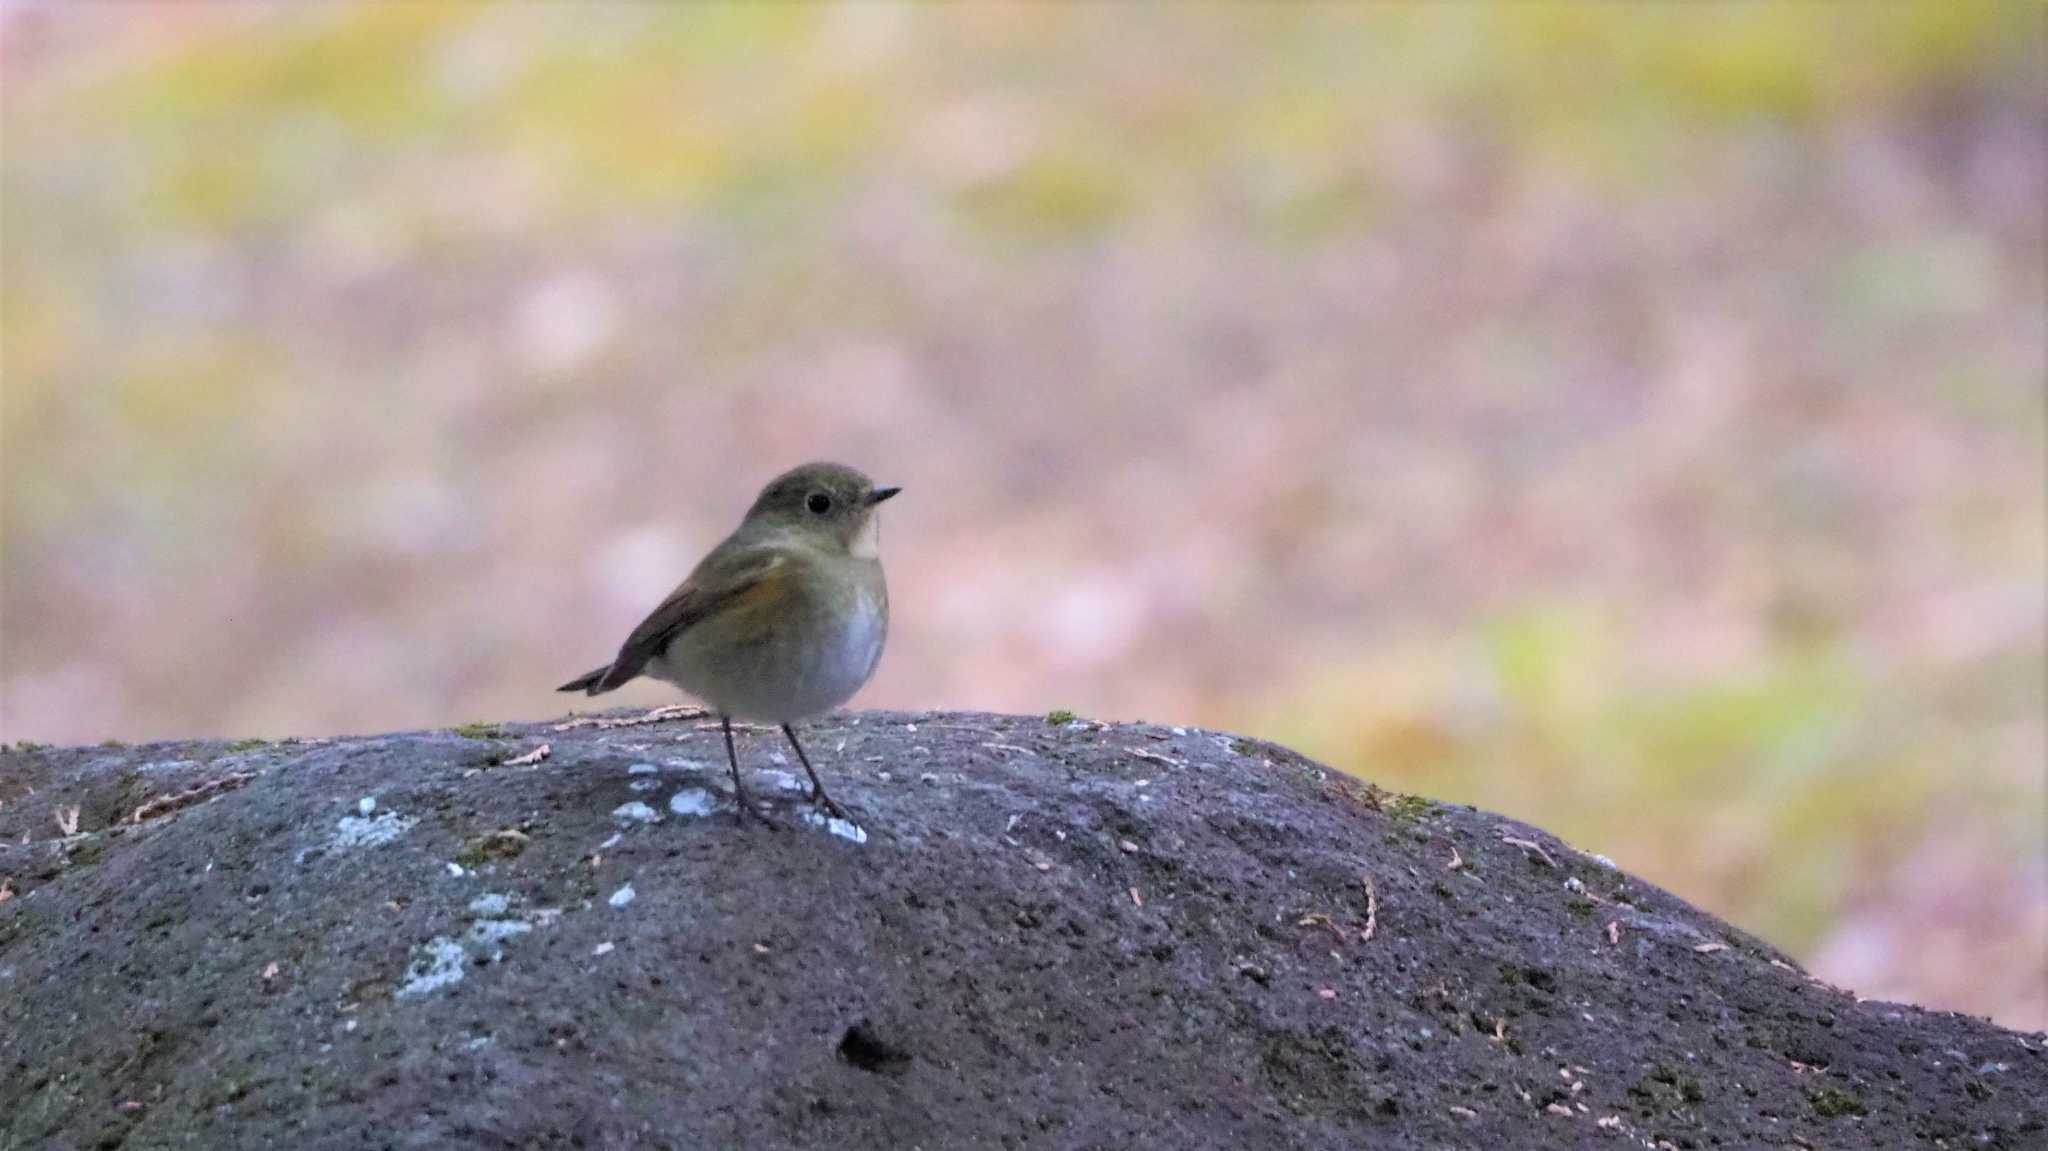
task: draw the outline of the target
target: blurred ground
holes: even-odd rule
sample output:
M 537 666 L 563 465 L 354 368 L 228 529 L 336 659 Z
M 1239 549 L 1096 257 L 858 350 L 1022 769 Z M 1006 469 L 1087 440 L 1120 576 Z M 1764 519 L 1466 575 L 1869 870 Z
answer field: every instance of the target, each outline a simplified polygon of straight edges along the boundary
M 0 736 L 38 742 L 359 731 L 555 713 L 554 684 L 602 658 L 776 470 L 812 456 L 838 457 L 907 487 L 884 528 L 897 627 L 867 705 L 1075 711 L 1247 729 L 1401 789 L 1483 804 L 1539 823 L 1763 935 L 1859 991 L 2048 1026 L 2048 786 L 2044 786 L 2044 34 L 2035 5 L 1412 8 L 700 8 L 399 5 L 8 8 L 0 19 L 0 385 Z

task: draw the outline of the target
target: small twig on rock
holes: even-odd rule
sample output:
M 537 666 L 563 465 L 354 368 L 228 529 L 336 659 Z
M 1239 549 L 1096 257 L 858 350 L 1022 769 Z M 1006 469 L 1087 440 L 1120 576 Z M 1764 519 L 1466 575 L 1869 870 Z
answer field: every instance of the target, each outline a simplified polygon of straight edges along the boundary
M 1533 841 L 1514 837 L 1503 834 L 1501 839 L 1503 843 L 1519 847 L 1530 853 L 1544 865 L 1556 870 L 1559 866 L 1541 845 Z
M 511 759 L 505 761 L 503 766 L 526 766 L 538 764 L 548 758 L 551 753 L 551 744 L 543 743 L 531 751 Z
M 1336 935 L 1340 942 L 1348 943 L 1349 939 L 1342 927 L 1334 922 L 1329 915 L 1318 913 L 1301 916 L 1297 922 L 1297 926 L 1321 926 L 1326 928 Z
M 1370 941 L 1376 932 L 1377 920 L 1377 901 L 1376 888 L 1373 878 L 1368 874 L 1365 879 L 1368 903 L 1366 922 L 1360 939 L 1361 943 Z
M 180 792 L 154 798 L 134 809 L 129 818 L 130 823 L 137 824 L 166 815 L 197 803 L 214 795 L 241 787 L 257 777 L 256 772 L 238 772 L 205 782 Z
M 673 719 L 693 719 L 712 714 L 709 710 L 695 705 L 670 705 L 655 709 L 638 717 L 614 718 L 599 716 L 581 716 L 551 726 L 551 731 L 560 732 L 579 728 L 590 727 L 602 730 L 651 724 Z

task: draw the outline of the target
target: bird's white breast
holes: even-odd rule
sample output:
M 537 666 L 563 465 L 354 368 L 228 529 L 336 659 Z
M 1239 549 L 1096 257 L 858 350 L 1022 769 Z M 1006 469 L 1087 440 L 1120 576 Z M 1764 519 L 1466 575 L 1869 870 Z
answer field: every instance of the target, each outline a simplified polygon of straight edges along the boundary
M 835 689 L 843 687 L 845 692 L 833 705 L 852 695 L 872 674 L 879 661 L 886 633 L 886 622 L 878 597 L 871 592 L 858 596 L 854 609 L 846 614 L 840 642 L 830 654 L 822 677 Z
M 810 602 L 790 612 L 764 642 L 736 643 L 730 631 L 720 632 L 715 620 L 684 631 L 650 667 L 652 674 L 676 684 L 716 708 L 737 718 L 778 723 L 793 722 L 821 714 L 845 703 L 866 683 L 879 662 L 887 631 L 886 593 L 878 578 L 837 602 Z
M 878 665 L 886 634 L 886 619 L 879 591 L 860 593 L 828 633 L 804 649 L 794 676 L 765 675 L 761 697 L 776 696 L 773 719 L 802 718 L 826 712 L 845 703 L 866 683 Z M 757 703 L 770 704 L 770 698 L 760 698 Z

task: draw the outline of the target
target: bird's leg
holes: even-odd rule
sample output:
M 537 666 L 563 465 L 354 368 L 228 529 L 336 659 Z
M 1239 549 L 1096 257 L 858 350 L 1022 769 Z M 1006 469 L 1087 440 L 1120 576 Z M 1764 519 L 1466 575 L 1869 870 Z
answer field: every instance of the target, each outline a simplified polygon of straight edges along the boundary
M 810 764 L 791 726 L 786 723 L 780 726 L 813 783 L 812 801 L 841 819 L 852 822 L 852 818 L 842 806 L 826 794 L 821 781 Z
M 729 715 L 720 714 L 720 718 L 737 804 L 742 813 L 752 815 L 766 825 L 774 826 L 773 821 L 757 808 L 747 793 L 741 780 Z

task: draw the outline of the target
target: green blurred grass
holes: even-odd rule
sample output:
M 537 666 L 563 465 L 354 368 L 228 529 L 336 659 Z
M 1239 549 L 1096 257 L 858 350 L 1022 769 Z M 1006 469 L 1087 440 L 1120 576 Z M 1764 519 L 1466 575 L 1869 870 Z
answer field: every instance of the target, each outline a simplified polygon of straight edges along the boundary
M 1202 7 L 1191 11 L 1133 11 L 1122 5 L 945 10 L 908 22 L 910 66 L 866 69 L 835 64 L 828 50 L 839 30 L 829 9 L 777 5 L 599 6 L 604 21 L 573 8 L 408 3 L 317 9 L 224 27 L 177 51 L 149 54 L 71 97 L 64 130 L 119 137 L 149 178 L 97 189 L 108 196 L 150 192 L 113 214 L 142 227 L 190 229 L 246 228 L 291 219 L 373 165 L 422 147 L 507 152 L 537 159 L 552 183 L 550 205 L 568 218 L 608 209 L 692 206 L 746 213 L 764 197 L 828 187 L 891 137 L 934 88 L 961 74 L 1048 94 L 1046 134 L 1063 148 L 987 185 L 963 190 L 954 207 L 991 229 L 1086 234 L 1131 201 L 1169 195 L 1190 169 L 1222 159 L 1296 160 L 1312 169 L 1403 119 L 1483 110 L 1508 149 L 1653 194 L 1677 171 L 1663 162 L 1679 136 L 1764 120 L 1792 125 L 2025 70 L 2040 21 L 2026 3 L 1965 2 L 1885 6 L 1813 4 Z M 463 44 L 507 30 L 528 46 L 517 61 L 478 64 L 482 79 L 459 80 Z M 1153 45 L 1157 66 L 1103 63 L 1125 38 Z M 1301 207 L 1283 197 L 1271 209 L 1299 228 Z M 773 87 L 746 82 L 764 64 L 776 67 Z M 10 127 L 31 138 L 44 128 L 21 116 Z M 1105 128 L 1140 147 L 1110 147 Z
M 1628 861 L 1631 869 L 1682 892 L 1798 954 L 1813 948 L 1883 865 L 1924 836 L 1961 833 L 1989 838 L 1993 853 L 2026 857 L 2048 841 L 2048 795 L 2037 772 L 1985 771 L 1996 735 L 2038 717 L 2048 653 L 2036 641 L 1941 673 L 1933 684 L 1920 666 L 1885 677 L 1844 642 L 1792 643 L 1724 676 L 1675 678 L 1644 669 L 1601 610 L 1582 604 L 1516 611 L 1458 642 L 1423 651 L 1400 647 L 1370 662 L 1328 669 L 1246 723 L 1257 730 L 1281 733 L 1306 753 L 1395 789 L 1513 813 L 1582 846 Z

